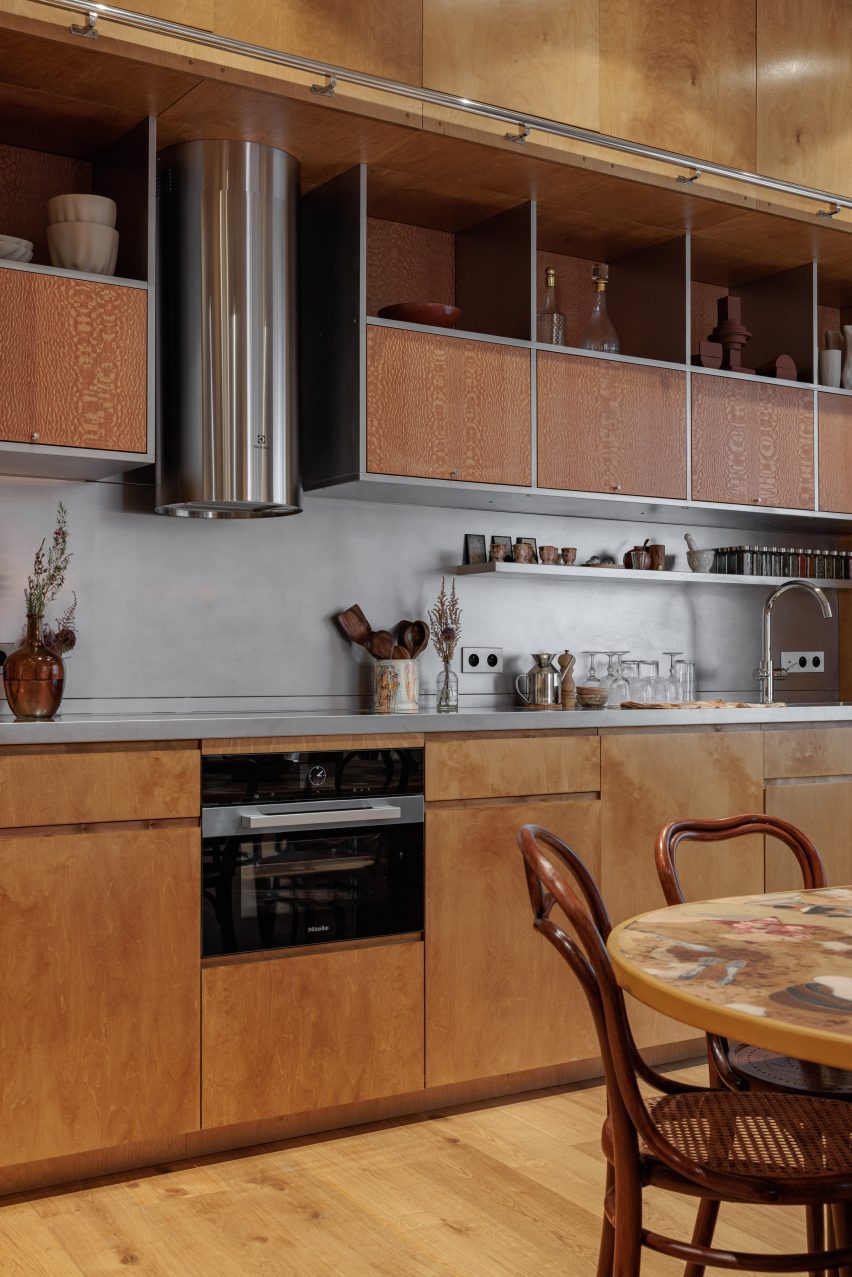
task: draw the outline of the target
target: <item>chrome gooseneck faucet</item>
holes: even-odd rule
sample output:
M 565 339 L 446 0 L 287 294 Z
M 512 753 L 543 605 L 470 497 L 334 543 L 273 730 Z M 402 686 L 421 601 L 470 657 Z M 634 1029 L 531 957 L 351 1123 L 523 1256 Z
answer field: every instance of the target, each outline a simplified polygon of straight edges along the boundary
M 774 674 L 771 651 L 771 614 L 773 606 L 781 595 L 792 590 L 801 590 L 813 595 L 819 603 L 825 620 L 831 618 L 832 612 L 830 605 L 822 589 L 804 580 L 793 580 L 784 583 L 775 589 L 766 600 L 763 611 L 761 664 L 757 672 L 761 704 L 770 704 L 774 698 Z

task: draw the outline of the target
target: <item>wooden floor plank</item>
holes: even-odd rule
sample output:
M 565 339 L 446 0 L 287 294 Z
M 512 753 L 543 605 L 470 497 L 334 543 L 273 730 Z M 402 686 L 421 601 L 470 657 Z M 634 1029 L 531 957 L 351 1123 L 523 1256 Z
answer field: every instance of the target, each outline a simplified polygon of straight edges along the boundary
M 15 1195 L 0 1202 L 0 1272 L 3 1277 L 117 1277 L 130 1269 L 150 1277 L 466 1277 L 595 1277 L 604 1175 L 599 1133 L 606 1102 L 600 1086 L 581 1086 L 376 1124 L 356 1130 L 318 1135 L 234 1154 L 219 1154 L 52 1190 Z M 803 1242 L 803 1210 L 724 1206 L 718 1232 L 719 1242 L 744 1250 L 800 1249 Z M 682 1237 L 690 1234 L 696 1204 L 669 1193 L 647 1192 L 647 1225 Z M 648 1253 L 643 1260 L 642 1277 L 679 1277 L 683 1265 Z M 705 1081 L 705 1069 L 692 1067 L 677 1074 L 687 1080 Z

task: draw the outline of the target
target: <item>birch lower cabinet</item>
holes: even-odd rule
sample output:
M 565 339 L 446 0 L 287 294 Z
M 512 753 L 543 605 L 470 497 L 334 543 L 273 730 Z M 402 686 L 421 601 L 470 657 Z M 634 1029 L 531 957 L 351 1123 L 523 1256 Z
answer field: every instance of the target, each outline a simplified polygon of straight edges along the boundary
M 194 749 L 166 749 L 19 754 L 10 749 L 0 752 L 0 796 L 4 801 L 4 825 L 14 819 L 19 828 L 3 828 L 0 840 L 0 1158 L 3 1166 L 36 1162 L 118 1145 L 168 1138 L 199 1126 L 199 987 L 200 868 L 198 851 L 199 759 Z
M 559 957 L 534 929 L 516 833 L 524 823 L 540 823 L 581 853 L 599 883 L 613 922 L 664 904 L 654 865 L 656 834 L 670 819 L 766 811 L 797 823 L 816 841 L 832 883 L 852 882 L 852 725 L 584 728 L 577 713 L 570 728 L 314 739 L 317 749 L 425 747 L 426 803 L 426 914 L 423 934 L 222 958 L 200 958 L 200 752 L 198 742 L 0 750 L 0 798 L 5 812 L 0 851 L 0 1193 L 436 1108 L 593 1076 L 600 1071 L 597 1045 L 582 994 Z M 797 886 L 795 870 L 781 849 L 752 840 L 685 846 L 679 863 L 686 893 L 697 899 Z M 652 1062 L 701 1053 L 701 1039 L 693 1030 L 632 1004 L 631 1021 Z M 306 738 L 277 738 L 258 749 L 314 748 Z

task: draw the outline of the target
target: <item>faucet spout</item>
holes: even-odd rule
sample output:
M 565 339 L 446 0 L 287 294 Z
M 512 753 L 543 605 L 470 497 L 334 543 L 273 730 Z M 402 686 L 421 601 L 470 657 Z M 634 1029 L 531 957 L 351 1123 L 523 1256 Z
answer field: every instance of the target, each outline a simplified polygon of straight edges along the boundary
M 814 596 L 819 604 L 824 619 L 830 619 L 833 614 L 828 600 L 822 589 L 805 580 L 792 580 L 783 583 L 772 592 L 765 602 L 763 612 L 761 665 L 758 670 L 758 676 L 761 704 L 770 704 L 774 699 L 774 674 L 771 650 L 771 612 L 776 602 L 781 595 L 793 590 L 801 590 Z

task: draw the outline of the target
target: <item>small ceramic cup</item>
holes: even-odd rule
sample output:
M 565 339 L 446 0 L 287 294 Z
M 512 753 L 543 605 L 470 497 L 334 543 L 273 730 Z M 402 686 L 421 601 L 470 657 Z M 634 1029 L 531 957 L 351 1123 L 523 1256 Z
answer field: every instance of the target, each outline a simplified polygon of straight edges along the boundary
M 562 547 L 561 554 L 562 563 L 567 566 L 575 565 L 574 564 L 576 560 L 577 552 L 576 547 Z
M 839 349 L 827 349 L 819 352 L 819 378 L 822 385 L 836 388 L 840 387 L 841 383 L 842 356 L 843 352 Z
M 532 560 L 533 549 L 529 544 L 523 543 L 516 543 L 512 548 L 512 558 L 515 563 L 531 564 Z
M 662 544 L 649 544 L 647 548 L 650 558 L 650 569 L 661 571 L 665 569 L 665 546 Z
M 498 562 L 506 561 L 510 554 L 510 547 L 503 543 L 496 543 L 492 541 L 489 554 L 491 561 Z
M 539 559 L 542 564 L 556 564 L 558 557 L 558 552 L 557 547 L 547 545 L 539 547 Z

